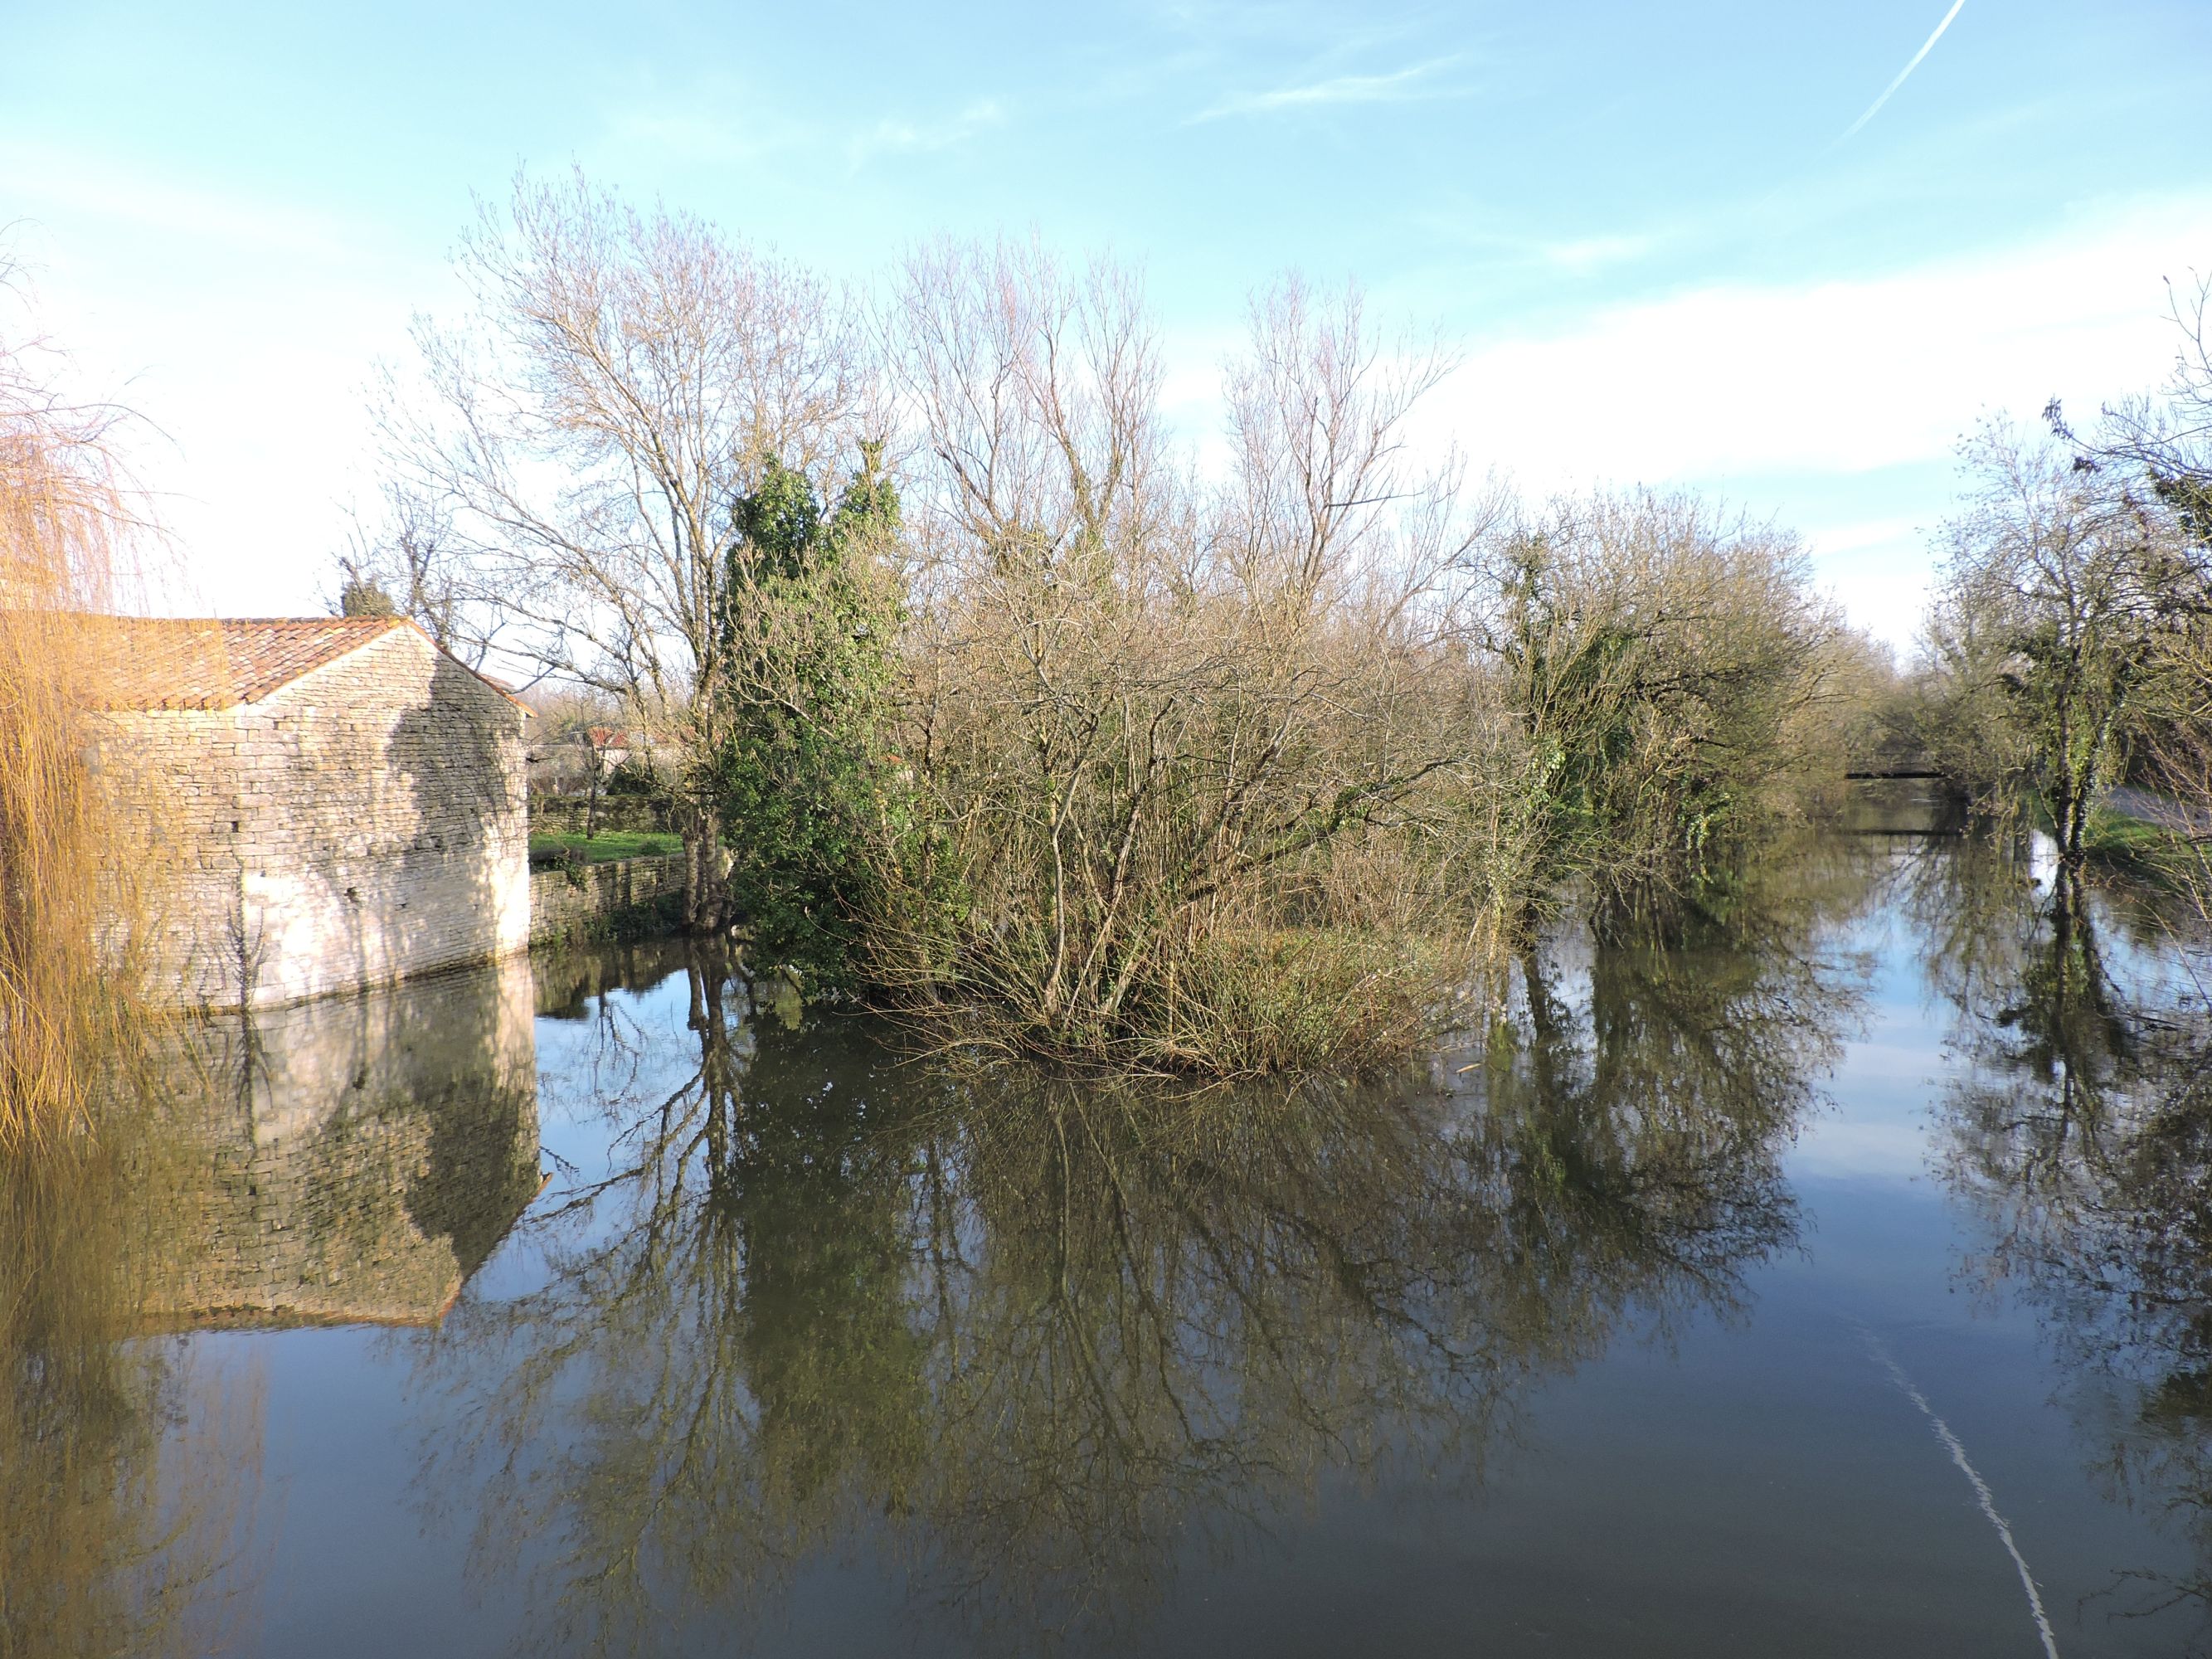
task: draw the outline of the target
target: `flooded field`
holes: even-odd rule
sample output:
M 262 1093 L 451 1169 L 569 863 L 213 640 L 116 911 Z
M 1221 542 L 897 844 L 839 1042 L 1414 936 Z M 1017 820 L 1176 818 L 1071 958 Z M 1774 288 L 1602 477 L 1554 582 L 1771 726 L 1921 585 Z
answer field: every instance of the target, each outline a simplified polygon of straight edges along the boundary
M 2212 1595 L 2212 1119 L 2189 937 L 2151 908 L 2106 896 L 2063 913 L 2030 856 L 1958 837 L 1870 833 L 1812 843 L 1694 915 L 1562 930 L 1514 974 L 1510 1016 L 1395 1085 L 1171 1094 L 908 1056 L 892 1028 L 750 987 L 682 942 L 525 963 L 199 1032 L 166 1062 L 157 1103 L 100 1143 L 12 1168 L 1 1194 L 0 1641 L 8 1651 L 389 1655 L 829 1653 L 2172 1656 L 2203 1647 Z

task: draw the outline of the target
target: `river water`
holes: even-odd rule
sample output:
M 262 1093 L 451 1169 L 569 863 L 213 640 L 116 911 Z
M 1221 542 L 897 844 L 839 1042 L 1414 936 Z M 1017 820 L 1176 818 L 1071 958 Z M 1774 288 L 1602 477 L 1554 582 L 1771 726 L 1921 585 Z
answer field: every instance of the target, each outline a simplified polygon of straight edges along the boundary
M 0 1194 L 0 1334 L 13 1394 L 0 1410 L 0 1651 L 297 1655 L 798 1654 L 2175 1655 L 2204 1648 L 2212 1582 L 2212 1131 L 2188 933 L 2109 893 L 2063 914 L 2027 856 L 1965 839 L 1873 834 L 1808 843 L 1692 915 L 1561 929 L 1514 973 L 1508 1016 L 1397 1085 L 1169 1094 L 911 1056 L 885 1026 L 752 990 L 679 942 L 544 959 L 196 1032 L 161 1057 L 147 1104 L 93 1146 L 16 1164 Z

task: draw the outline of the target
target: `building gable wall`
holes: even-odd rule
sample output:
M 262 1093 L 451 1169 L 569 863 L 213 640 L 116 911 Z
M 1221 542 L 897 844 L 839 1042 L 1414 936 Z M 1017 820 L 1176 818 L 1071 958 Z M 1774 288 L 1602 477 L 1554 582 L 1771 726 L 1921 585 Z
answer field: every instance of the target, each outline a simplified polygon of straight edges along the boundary
M 154 780 L 144 803 L 156 817 L 157 854 L 176 876 L 164 898 L 156 973 L 181 1001 L 217 1006 L 270 1006 L 379 983 L 525 948 L 530 927 L 522 710 L 410 629 L 396 629 L 252 703 L 217 711 L 145 711 L 117 717 L 120 739 L 151 747 Z

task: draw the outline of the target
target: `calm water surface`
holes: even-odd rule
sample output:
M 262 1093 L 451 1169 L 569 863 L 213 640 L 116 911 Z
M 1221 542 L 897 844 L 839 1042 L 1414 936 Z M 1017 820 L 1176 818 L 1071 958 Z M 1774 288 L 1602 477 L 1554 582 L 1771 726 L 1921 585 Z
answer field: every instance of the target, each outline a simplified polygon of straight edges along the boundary
M 2191 954 L 2155 917 L 2106 897 L 2062 924 L 2026 861 L 1971 842 L 1875 836 L 1814 846 L 1696 918 L 1559 936 L 1520 966 L 1510 1018 L 1401 1087 L 1217 1093 L 1192 1100 L 903 1060 L 880 1027 L 747 989 L 679 944 L 519 965 L 201 1033 L 165 1062 L 161 1106 L 137 1128 L 7 1173 L 0 1320 L 14 1397 L 0 1406 L 0 1651 L 292 1654 L 842 1653 L 2163 1656 L 2206 1650 L 2212 1582 L 2212 1115 L 2202 1095 Z

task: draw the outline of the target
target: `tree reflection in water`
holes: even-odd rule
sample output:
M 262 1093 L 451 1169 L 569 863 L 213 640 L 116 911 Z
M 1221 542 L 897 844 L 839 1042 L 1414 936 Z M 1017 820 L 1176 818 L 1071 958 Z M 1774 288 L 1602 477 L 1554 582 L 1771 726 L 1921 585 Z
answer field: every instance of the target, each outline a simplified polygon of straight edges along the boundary
M 198 1364 L 180 1340 L 140 1334 L 146 1234 L 167 1226 L 169 1217 L 148 1201 L 173 1191 L 173 1147 L 160 1102 L 95 1138 L 75 1138 L 0 1158 L 0 1656 L 109 1653 L 197 1655 L 225 1649 L 243 1603 L 233 1583 L 258 1489 L 260 1401 L 251 1377 L 241 1389 Z
M 1989 1289 L 2009 1286 L 2036 1309 L 2066 1378 L 2067 1403 L 2087 1444 L 2102 1448 L 2100 1474 L 2112 1499 L 2163 1510 L 2185 1535 L 2198 1564 L 2191 1574 L 2124 1573 L 2112 1589 L 2118 1610 L 2138 1616 L 2193 1601 L 2207 1612 L 2197 1650 L 2212 1638 L 2212 1043 L 2200 981 L 2202 945 L 2176 942 L 2173 919 L 2070 885 L 2024 904 L 2020 859 L 1990 845 L 1924 866 L 1916 900 L 1931 924 L 1931 979 L 1954 1004 L 1959 1073 L 1943 1101 L 1939 1152 L 1948 1182 L 1974 1212 L 1986 1242 L 1968 1268 Z
M 1613 1335 L 1741 1304 L 1743 1272 L 1793 1239 L 1796 1219 L 1777 1163 L 1850 1011 L 1849 967 L 1815 951 L 1822 918 L 1866 885 L 1859 865 L 1830 884 L 1741 896 L 1731 914 L 1608 928 L 1595 945 L 1531 954 L 1509 1020 L 1480 1045 L 1399 1086 L 1171 1094 L 1020 1071 L 895 1062 L 853 1021 L 786 1029 L 709 953 L 686 961 L 690 1047 L 681 1078 L 655 1072 L 665 1039 L 602 998 L 593 1054 L 573 1080 L 621 1124 L 615 1168 L 540 1216 L 547 1281 L 513 1300 L 465 1299 L 422 1355 L 475 1432 L 426 1448 L 426 1492 L 482 1490 L 472 1560 L 486 1578 L 538 1573 L 553 1638 L 618 1648 L 677 1617 L 759 1619 L 808 1564 L 874 1558 L 971 1640 L 1029 1650 L 1080 1624 L 1091 1632 L 1142 1618 L 1187 1562 L 1224 1560 L 1338 1477 L 1378 1483 L 1408 1468 L 1474 1482 L 1534 1384 L 1600 1352 Z

